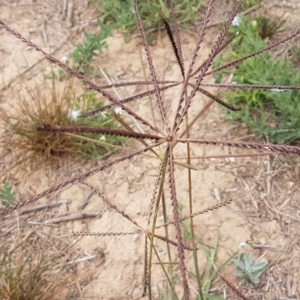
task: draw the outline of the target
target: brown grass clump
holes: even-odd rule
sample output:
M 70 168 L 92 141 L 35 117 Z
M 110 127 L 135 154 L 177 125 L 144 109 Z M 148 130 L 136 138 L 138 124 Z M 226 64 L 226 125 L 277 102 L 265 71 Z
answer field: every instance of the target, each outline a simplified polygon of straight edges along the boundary
M 84 136 L 76 134 L 67 134 L 63 135 L 55 133 L 46 133 L 42 132 L 37 128 L 51 126 L 72 126 L 80 124 L 95 125 L 107 128 L 113 128 L 116 126 L 111 115 L 107 115 L 103 118 L 91 119 L 87 121 L 83 119 L 78 120 L 79 115 L 87 110 L 98 101 L 94 94 L 90 92 L 81 93 L 81 94 L 76 93 L 73 87 L 75 83 L 71 80 L 64 84 L 53 80 L 45 80 L 41 83 L 36 83 L 31 87 L 24 84 L 22 91 L 14 91 L 14 101 L 5 109 L 0 109 L 0 123 L 4 133 L 1 138 L 0 143 L 7 152 L 14 151 L 13 162 L 9 164 L 10 168 L 17 166 L 21 170 L 26 172 L 42 167 L 59 165 L 65 157 L 80 158 L 89 158 L 98 159 L 114 151 L 117 144 L 121 144 L 125 139 L 99 140 L 99 137 L 92 134 L 87 134 Z
M 67 260 L 63 259 L 65 252 L 63 252 L 71 246 L 62 243 L 61 241 L 44 233 L 37 228 L 35 231 L 31 230 L 25 232 L 24 230 L 15 231 L 8 240 L 13 239 L 12 243 L 7 243 L 1 246 L 0 263 L 0 298 L 4 300 L 30 300 L 39 299 L 43 300 L 64 299 L 69 292 L 70 287 L 81 278 L 72 271 L 63 265 L 62 262 Z

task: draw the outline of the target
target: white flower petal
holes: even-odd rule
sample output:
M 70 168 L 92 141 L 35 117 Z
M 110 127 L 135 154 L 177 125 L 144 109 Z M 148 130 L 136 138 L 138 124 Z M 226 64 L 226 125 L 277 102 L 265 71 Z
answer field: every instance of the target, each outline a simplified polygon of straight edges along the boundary
M 237 27 L 240 25 L 240 20 L 239 16 L 235 16 L 231 24 L 232 26 Z
M 122 107 L 117 106 L 117 108 L 116 106 L 114 110 L 116 114 L 121 115 L 122 113 Z
M 69 109 L 68 113 L 68 117 L 72 120 L 77 120 L 81 113 L 80 110 L 74 109 Z
M 239 249 L 244 249 L 248 244 L 245 242 L 241 242 L 239 246 Z
M 68 60 L 68 57 L 66 56 L 62 56 L 60 60 L 61 60 L 61 62 L 65 64 Z
M 285 89 L 281 89 L 273 88 L 274 89 L 270 89 L 270 91 L 275 92 L 281 92 L 285 91 Z

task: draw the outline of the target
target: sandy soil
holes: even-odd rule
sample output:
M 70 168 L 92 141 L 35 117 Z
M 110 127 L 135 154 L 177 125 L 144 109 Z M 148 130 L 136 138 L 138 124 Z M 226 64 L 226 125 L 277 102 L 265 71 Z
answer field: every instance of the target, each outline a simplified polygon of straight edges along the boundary
M 299 180 L 298 157 L 292 163 L 285 157 L 272 158 L 255 158 L 213 159 L 198 160 L 193 164 L 197 169 L 193 174 L 194 211 L 197 211 L 225 200 L 234 199 L 233 203 L 221 209 L 194 218 L 196 234 L 203 242 L 212 245 L 216 237 L 216 228 L 221 234 L 216 263 L 220 264 L 238 249 L 241 242 L 251 240 L 254 247 L 247 249 L 256 259 L 263 258 L 271 263 L 261 277 L 261 283 L 255 287 L 240 287 L 250 299 L 300 299 L 299 250 Z M 133 232 L 137 234 L 120 237 L 84 237 L 78 241 L 76 251 L 80 257 L 91 254 L 96 256 L 92 260 L 78 264 L 77 271 L 80 275 L 88 270 L 96 270 L 97 274 L 77 285 L 82 299 L 140 299 L 142 292 L 144 237 L 135 226 L 107 207 L 99 197 L 93 196 L 83 211 L 99 213 L 97 217 L 64 223 L 60 227 L 60 231 L 69 234 L 70 241 L 78 239 L 70 233 L 83 231 L 98 232 Z M 42 47 L 47 53 L 56 50 L 55 55 L 58 59 L 68 54 L 82 37 L 80 33 L 84 29 L 96 30 L 93 24 L 96 16 L 93 8 L 82 5 L 80 1 L 75 2 L 75 17 L 73 26 L 69 29 L 60 12 L 61 3 L 42 4 L 27 0 L 17 2 L 3 1 L 0 12 L 0 18 Z M 89 178 L 87 182 L 100 190 L 111 201 L 142 226 L 146 227 L 150 200 L 159 162 L 146 156 L 137 156 L 130 160 Z M 0 30 L 0 53 L 3 58 L 0 62 L 0 97 L 2 109 L 8 109 L 15 96 L 11 91 L 17 91 L 21 81 L 30 85 L 31 80 L 38 80 L 51 69 L 46 61 L 39 61 L 41 57 L 12 36 Z M 117 33 L 109 42 L 109 50 L 94 60 L 94 67 L 105 68 L 112 81 L 144 79 L 142 61 L 147 64 L 138 39 L 134 38 L 127 45 Z M 2 174 L 2 182 L 10 181 L 21 200 L 61 181 L 84 172 L 98 164 L 67 161 L 60 169 L 32 171 L 27 178 L 21 178 L 12 172 Z M 246 130 L 224 122 L 224 112 L 213 105 L 196 125 L 191 133 L 195 137 L 209 139 L 252 139 Z M 175 78 L 180 75 L 167 38 L 163 34 L 151 49 L 161 78 Z M 41 199 L 41 203 L 51 200 L 68 199 L 69 203 L 65 209 L 69 212 L 78 211 L 78 207 L 90 191 L 86 186 L 77 184 L 47 199 Z M 219 147 L 195 147 L 191 150 L 194 156 L 227 155 L 228 151 L 239 154 L 245 152 Z M 186 168 L 178 167 L 176 171 L 176 179 L 180 201 L 187 208 Z M 186 32 L 181 35 L 185 58 L 190 57 L 195 41 L 195 35 Z M 29 220 L 43 221 L 65 213 L 62 207 L 44 211 L 42 220 L 40 213 L 32 214 Z M 227 299 L 236 299 L 232 292 L 218 279 L 214 286 L 221 293 L 227 293 Z M 131 106 L 142 116 L 146 117 L 150 110 L 141 100 Z M 233 274 L 234 267 L 230 265 L 221 273 L 237 286 L 239 281 Z M 154 269 L 153 285 L 165 286 L 163 274 Z M 192 114 L 208 103 L 207 99 L 198 98 L 193 107 Z M 174 95 L 166 93 L 167 113 L 172 114 L 171 100 Z M 136 88 L 118 89 L 122 97 L 135 92 Z M 200 54 L 206 55 L 211 44 L 208 38 Z M 161 249 L 161 258 L 166 257 L 164 243 L 156 242 Z M 200 267 L 204 264 L 203 254 L 199 251 Z M 178 148 L 177 158 L 184 155 L 184 149 Z M 187 254 L 187 261 L 190 266 L 192 254 Z M 220 192 L 221 199 L 215 198 L 216 191 Z M 214 34 L 216 29 L 212 27 L 210 37 Z M 112 159 L 123 154 L 118 152 Z M 163 223 L 161 214 L 159 222 Z

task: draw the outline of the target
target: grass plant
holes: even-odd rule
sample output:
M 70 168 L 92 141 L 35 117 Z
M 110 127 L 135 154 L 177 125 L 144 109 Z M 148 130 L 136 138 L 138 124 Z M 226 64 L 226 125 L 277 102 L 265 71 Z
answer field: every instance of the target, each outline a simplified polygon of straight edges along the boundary
M 192 299 L 190 282 L 195 283 L 198 292 L 197 299 L 204 300 L 211 283 L 204 280 L 203 271 L 212 276 L 210 270 L 200 270 L 198 256 L 198 245 L 194 229 L 194 221 L 202 214 L 219 209 L 231 203 L 231 199 L 225 200 L 213 205 L 208 205 L 200 211 L 195 211 L 192 204 L 202 196 L 193 193 L 196 184 L 194 180 L 197 175 L 197 163 L 206 157 L 194 155 L 193 150 L 209 145 L 216 146 L 225 146 L 255 151 L 245 154 L 250 157 L 255 155 L 290 154 L 300 154 L 300 147 L 281 144 L 273 144 L 228 140 L 208 140 L 199 138 L 191 129 L 214 101 L 234 112 L 242 111 L 244 107 L 237 107 L 226 102 L 219 96 L 219 89 L 224 88 L 238 90 L 268 90 L 275 89 L 296 93 L 300 90 L 300 86 L 279 85 L 262 82 L 238 83 L 210 83 L 207 76 L 247 62 L 266 53 L 277 46 L 290 41 L 300 34 L 299 30 L 280 41 L 270 45 L 261 44 L 261 49 L 253 49 L 251 53 L 239 58 L 235 58 L 215 69 L 211 69 L 213 62 L 232 40 L 227 34 L 243 2 L 238 0 L 214 43 L 209 54 L 203 61 L 199 62 L 200 53 L 211 15 L 218 2 L 210 0 L 200 28 L 193 53 L 189 59 L 189 64 L 183 59 L 184 51 L 179 32 L 177 17 L 177 7 L 173 0 L 167 1 L 170 19 L 163 19 L 182 79 L 178 80 L 173 78 L 158 79 L 159 67 L 155 63 L 147 38 L 138 3 L 133 8 L 136 15 L 142 43 L 148 61 L 148 79 L 141 81 L 133 81 L 107 85 L 97 85 L 92 81 L 44 51 L 41 48 L 0 20 L 0 26 L 28 46 L 39 52 L 50 62 L 58 66 L 81 81 L 88 88 L 102 95 L 110 104 L 89 111 L 80 115 L 80 118 L 89 118 L 107 111 L 114 112 L 117 108 L 122 110 L 124 114 L 114 116 L 123 125 L 122 129 L 109 129 L 99 126 L 95 127 L 59 124 L 37 124 L 35 129 L 43 137 L 55 134 L 62 139 L 71 134 L 93 133 L 99 135 L 125 137 L 136 141 L 129 153 L 112 158 L 106 162 L 80 175 L 59 183 L 19 203 L 0 210 L 0 215 L 6 215 L 24 206 L 29 205 L 42 198 L 79 183 L 90 188 L 110 209 L 135 226 L 144 236 L 144 261 L 143 296 L 147 295 L 149 299 L 155 299 L 155 287 L 153 283 L 153 269 L 159 267 L 164 275 L 169 287 L 168 297 L 172 299 Z M 127 212 L 113 203 L 113 199 L 109 199 L 102 190 L 86 182 L 89 177 L 127 162 L 130 168 L 133 159 L 137 157 L 143 158 L 145 153 L 150 155 L 159 163 L 155 182 L 147 204 L 149 208 L 146 227 L 141 225 Z M 150 88 L 127 98 L 119 100 L 111 91 L 113 88 L 130 86 L 132 85 Z M 113 237 L 136 233 L 134 232 L 106 232 L 79 232 L 73 234 L 81 236 L 88 235 Z M 188 192 L 185 198 L 179 196 L 180 189 L 177 179 L 178 172 L 185 172 L 186 176 L 185 188 Z M 191 232 L 191 241 L 188 245 L 184 240 L 181 221 L 189 221 Z M 149 112 L 146 117 L 140 114 L 131 104 L 144 100 L 143 105 L 149 107 Z M 198 94 L 202 94 L 210 100 L 196 112 L 192 111 L 194 102 L 199 101 Z M 167 258 L 164 262 L 158 254 L 157 241 L 165 242 Z M 239 291 L 222 275 L 217 275 L 244 300 L 248 298 Z M 163 91 L 179 88 L 170 100 L 163 98 Z M 189 210 L 185 216 L 179 214 L 179 200 Z M 187 253 L 192 253 L 193 265 L 191 269 L 187 266 L 186 258 Z M 177 159 L 179 147 L 185 151 L 185 161 Z M 157 220 L 161 211 L 164 217 L 164 224 L 160 225 Z M 134 127 L 128 120 L 129 115 L 139 126 Z M 211 252 L 208 257 L 213 262 L 215 257 L 215 252 Z M 145 98 L 154 95 L 154 101 L 147 102 Z M 176 269 L 180 272 L 174 281 Z M 111 184 L 110 189 L 117 189 L 115 185 Z M 208 90 L 207 87 L 218 89 L 214 91 Z
M 65 255 L 64 251 L 60 252 L 52 251 L 45 251 L 45 247 L 60 248 L 56 240 L 46 235 L 36 228 L 35 232 L 21 229 L 13 238 L 13 243 L 7 243 L 1 247 L 0 260 L 0 298 L 4 300 L 31 300 L 38 299 L 43 300 L 66 299 L 70 286 L 79 281 L 78 275 L 73 274 L 61 265 L 61 257 Z M 64 250 L 69 249 L 68 245 Z
M 6 131 L 0 142 L 3 148 L 10 152 L 13 148 L 18 154 L 18 158 L 11 163 L 10 167 L 16 166 L 21 170 L 35 169 L 45 166 L 59 164 L 68 156 L 74 158 L 86 158 L 94 160 L 98 160 L 105 156 L 112 154 L 116 148 L 126 141 L 123 137 L 99 136 L 89 132 L 82 135 L 75 133 L 62 136 L 58 134 L 52 133 L 45 134 L 36 129 L 42 126 L 74 126 L 74 125 L 102 127 L 107 129 L 118 128 L 112 113 L 108 112 L 93 118 L 85 119 L 80 119 L 80 114 L 95 108 L 100 108 L 104 105 L 96 96 L 93 92 L 76 93 L 73 87 L 74 82 L 61 83 L 53 79 L 50 81 L 44 80 L 41 89 L 41 84 L 36 83 L 33 87 L 25 86 L 22 92 L 16 92 L 17 96 L 15 101 L 9 108 L 0 110 L 1 127 Z
M 258 30 L 260 37 L 264 40 L 266 39 L 271 40 L 275 35 L 277 33 L 281 30 L 286 21 L 284 19 L 280 19 L 278 20 L 277 18 L 269 16 L 260 16 L 256 18 L 256 19 L 258 26 Z

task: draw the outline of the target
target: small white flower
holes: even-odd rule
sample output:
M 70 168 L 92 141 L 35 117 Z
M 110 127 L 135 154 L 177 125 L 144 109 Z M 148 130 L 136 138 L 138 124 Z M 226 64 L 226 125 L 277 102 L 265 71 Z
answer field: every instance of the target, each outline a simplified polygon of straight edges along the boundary
M 114 110 L 116 114 L 121 115 L 122 113 L 122 107 L 117 106 L 117 108 L 116 106 Z
M 232 26 L 237 27 L 240 25 L 240 20 L 239 16 L 235 16 L 231 24 Z
M 247 242 L 241 242 L 239 246 L 239 249 L 243 249 L 247 246 L 248 246 Z
M 80 110 L 74 109 L 69 109 L 68 113 L 68 117 L 72 120 L 77 120 L 81 113 Z
M 103 134 L 100 138 L 100 140 L 101 140 L 105 141 L 106 139 L 106 138 Z
M 270 89 L 270 91 L 275 92 L 282 92 L 286 90 L 282 89 L 272 88 L 274 89 Z
M 61 62 L 65 64 L 68 60 L 68 57 L 66 56 L 62 56 L 60 60 L 61 60 Z

